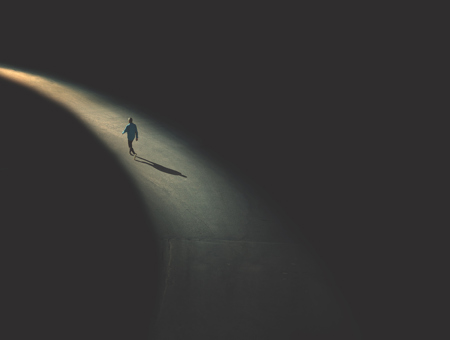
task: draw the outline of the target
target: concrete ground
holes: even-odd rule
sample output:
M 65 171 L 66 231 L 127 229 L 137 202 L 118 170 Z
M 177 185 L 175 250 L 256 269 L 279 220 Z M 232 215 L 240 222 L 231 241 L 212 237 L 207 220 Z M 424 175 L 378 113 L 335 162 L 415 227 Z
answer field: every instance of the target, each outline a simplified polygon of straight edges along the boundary
M 358 328 L 345 301 L 335 284 L 331 275 L 305 239 L 293 238 L 288 231 L 292 222 L 273 208 L 275 203 L 244 181 L 233 167 L 223 163 L 180 132 L 171 131 L 163 124 L 153 119 L 146 113 L 133 111 L 110 98 L 54 78 L 0 67 L 0 77 L 29 89 L 59 106 L 80 123 L 86 136 L 99 143 L 99 151 L 109 155 L 110 167 L 101 171 L 88 172 L 81 177 L 94 181 L 102 181 L 102 176 L 111 176 L 111 181 L 104 184 L 108 195 L 105 202 L 124 201 L 125 188 L 115 191 L 116 179 L 125 175 L 134 191 L 126 194 L 128 198 L 136 197 L 136 218 L 129 214 L 122 225 L 129 240 L 123 256 L 129 261 L 151 255 L 145 248 L 146 238 L 150 247 L 157 249 L 157 264 L 151 264 L 158 282 L 146 277 L 149 286 L 155 293 L 155 311 L 146 313 L 146 320 L 134 320 L 136 327 L 149 328 L 147 333 L 156 339 L 354 339 L 360 338 Z M 134 142 L 137 159 L 129 155 L 125 135 L 121 134 L 130 115 L 138 127 L 139 141 Z M 125 264 L 117 268 L 117 276 L 129 275 L 130 280 L 139 280 L 139 272 L 145 270 L 146 262 L 140 262 L 130 269 Z M 113 255 L 117 249 L 96 242 L 96 249 Z M 78 175 L 72 165 L 64 169 L 67 181 Z M 129 227 L 141 222 L 139 232 L 131 232 Z M 88 201 L 91 194 L 88 187 L 81 195 Z M 115 323 L 104 320 L 105 327 L 120 327 Z M 110 307 L 114 309 L 131 307 L 124 303 Z M 110 209 L 105 205 L 105 214 L 113 214 L 116 207 Z M 56 153 L 50 157 L 73 157 L 66 154 Z M 130 258 L 135 241 L 139 250 Z M 115 178 L 110 173 L 117 168 L 121 169 Z M 41 158 L 39 165 L 51 171 Z M 119 241 L 121 231 L 119 227 L 115 237 Z M 102 274 L 82 273 L 100 278 Z M 87 241 L 81 237 L 78 241 L 83 246 Z M 127 282 L 125 288 L 133 287 L 133 282 Z M 104 222 L 115 226 L 113 219 Z M 131 338 L 143 336 L 145 330 Z M 146 288 L 136 283 L 142 292 Z M 84 208 L 83 200 L 76 203 Z M 44 118 L 46 113 L 35 112 Z M 96 160 L 90 155 L 93 167 Z M 90 218 L 86 215 L 78 223 Z M 120 261 L 120 252 L 114 255 Z M 90 309 L 88 300 L 84 309 Z M 151 302 L 153 297 L 145 297 Z

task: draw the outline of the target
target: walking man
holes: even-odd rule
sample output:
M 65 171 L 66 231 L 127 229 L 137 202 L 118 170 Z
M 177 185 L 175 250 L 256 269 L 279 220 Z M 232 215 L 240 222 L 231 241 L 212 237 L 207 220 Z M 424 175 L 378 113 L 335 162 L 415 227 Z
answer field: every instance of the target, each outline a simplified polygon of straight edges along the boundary
M 131 118 L 128 119 L 129 124 L 127 125 L 122 133 L 123 135 L 126 131 L 127 132 L 128 142 L 128 144 L 130 151 L 129 150 L 130 155 L 136 154 L 132 146 L 132 143 L 134 139 L 134 137 L 136 137 L 136 141 L 138 141 L 138 134 L 137 127 L 132 121 L 134 120 Z

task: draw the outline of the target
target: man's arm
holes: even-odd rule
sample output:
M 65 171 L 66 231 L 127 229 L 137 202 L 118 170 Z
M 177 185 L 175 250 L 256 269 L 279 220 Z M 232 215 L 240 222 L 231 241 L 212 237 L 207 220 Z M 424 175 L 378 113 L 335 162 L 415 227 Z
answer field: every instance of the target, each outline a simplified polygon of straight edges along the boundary
M 128 124 L 122 133 L 123 135 L 126 131 L 127 133 L 128 128 Z
M 136 141 L 138 141 L 138 134 L 137 125 L 136 128 Z

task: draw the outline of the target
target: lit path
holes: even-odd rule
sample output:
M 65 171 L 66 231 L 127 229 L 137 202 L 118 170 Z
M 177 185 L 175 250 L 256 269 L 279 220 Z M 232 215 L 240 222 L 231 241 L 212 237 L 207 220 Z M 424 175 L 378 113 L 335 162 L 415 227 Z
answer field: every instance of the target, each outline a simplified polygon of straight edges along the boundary
M 162 248 L 164 267 L 164 285 L 156 328 L 157 339 L 287 339 L 308 334 L 319 335 L 327 331 L 335 336 L 345 333 L 348 340 L 352 338 L 353 326 L 345 305 L 326 271 L 302 240 L 292 239 L 285 231 L 290 222 L 274 213 L 270 203 L 260 197 L 257 192 L 240 180 L 238 175 L 213 161 L 184 135 L 176 134 L 150 118 L 148 113 L 133 112 L 118 103 L 83 88 L 48 77 L 0 67 L 0 76 L 31 88 L 65 107 L 83 122 L 116 156 L 135 183 L 142 196 Z M 129 155 L 125 135 L 121 134 L 130 115 L 138 126 L 139 140 L 133 144 L 139 158 L 134 159 Z

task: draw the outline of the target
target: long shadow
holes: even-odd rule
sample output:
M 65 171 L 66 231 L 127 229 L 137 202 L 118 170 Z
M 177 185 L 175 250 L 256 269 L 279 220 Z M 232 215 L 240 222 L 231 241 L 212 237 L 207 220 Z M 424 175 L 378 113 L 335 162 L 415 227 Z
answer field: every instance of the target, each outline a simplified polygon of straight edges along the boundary
M 172 169 L 167 168 L 161 165 L 148 160 L 138 156 L 135 157 L 141 159 L 144 161 L 135 160 L 138 162 L 149 165 L 162 172 L 167 173 L 172 175 L 176 175 L 186 178 L 188 177 L 184 175 L 179 172 Z

